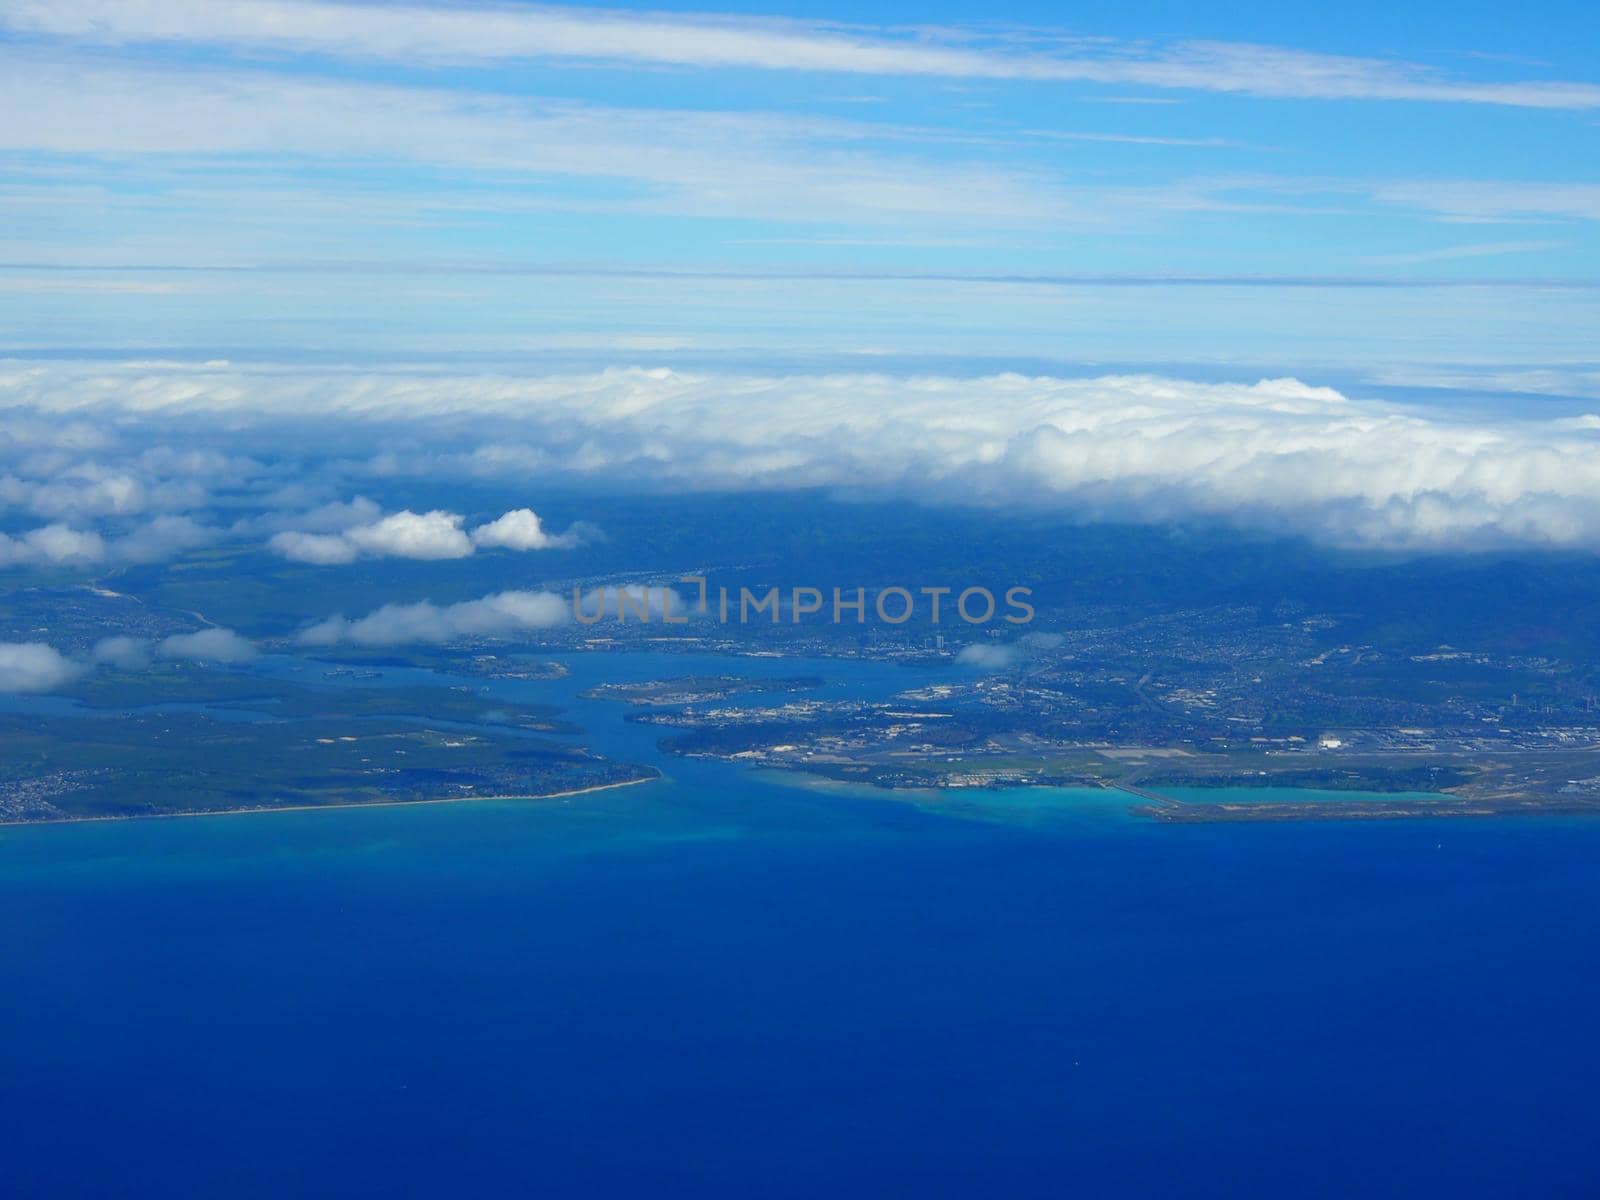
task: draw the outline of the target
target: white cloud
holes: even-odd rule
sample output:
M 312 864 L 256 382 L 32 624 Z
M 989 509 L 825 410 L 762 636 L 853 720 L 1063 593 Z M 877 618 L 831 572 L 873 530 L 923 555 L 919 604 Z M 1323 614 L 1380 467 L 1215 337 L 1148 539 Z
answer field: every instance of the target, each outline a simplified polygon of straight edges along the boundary
M 286 529 L 268 540 L 269 549 L 290 560 L 323 565 L 346 564 L 360 557 L 398 557 L 422 560 L 445 560 L 470 556 L 479 548 L 501 548 L 518 551 L 570 547 L 579 543 L 581 534 L 576 531 L 554 536 L 545 531 L 537 515 L 530 509 L 517 509 L 465 533 L 463 516 L 438 509 L 420 514 L 407 510 L 343 529 L 336 533 L 313 533 Z
M 284 530 L 272 536 L 267 543 L 269 549 L 283 557 L 295 561 L 320 565 L 337 565 L 353 562 L 360 554 L 360 549 L 352 542 L 339 534 L 318 534 Z
M 136 671 L 146 669 L 150 664 L 153 648 L 150 640 L 118 635 L 102 639 L 95 644 L 89 656 L 95 664 L 111 666 L 124 671 Z
M 45 526 L 15 537 L 0 534 L 0 569 L 17 566 L 87 568 L 106 563 L 145 563 L 162 561 L 213 541 L 215 533 L 188 516 L 165 515 L 135 526 L 123 536 L 108 540 L 95 531 L 76 529 L 61 523 Z
M 166 515 L 151 519 L 112 543 L 112 556 L 127 562 L 145 563 L 162 561 L 211 543 L 217 537 L 216 532 L 187 515 Z
M 102 639 L 94 645 L 86 661 L 73 661 L 45 643 L 0 643 L 0 693 L 51 692 L 74 680 L 94 666 L 107 666 L 126 671 L 139 671 L 148 668 L 153 656 L 174 660 L 237 665 L 247 663 L 259 656 L 254 645 L 233 631 L 221 628 L 210 628 L 191 634 L 175 635 L 157 642 L 120 635 Z
M 1517 218 L 1555 218 L 1590 221 L 1600 220 L 1600 184 L 1588 182 L 1561 182 L 1462 180 L 1441 179 L 1394 181 L 1373 186 L 1370 193 L 1377 202 L 1402 207 L 1420 209 L 1466 220 L 1511 220 Z
M 53 562 L 77 561 L 94 562 L 104 557 L 106 551 L 103 540 L 94 532 L 78 531 L 59 523 L 32 531 L 23 539 L 47 560 Z
M 827 487 L 967 502 L 1053 507 L 1082 516 L 1162 520 L 1199 516 L 1292 531 L 1337 544 L 1413 548 L 1519 545 L 1600 547 L 1600 431 L 1564 412 L 1557 418 L 1401 406 L 1286 379 L 1208 384 L 1154 376 L 1058 377 L 829 374 L 769 376 L 640 369 L 532 377 L 325 373 L 304 369 L 193 369 L 171 373 L 62 365 L 11 383 L 0 379 L 0 411 L 69 418 L 94 414 L 128 428 L 153 418 L 168 438 L 185 428 L 227 425 L 243 440 L 255 426 L 311 421 L 373 457 L 363 468 L 392 478 L 525 480 L 530 469 L 577 484 L 626 477 L 642 488 L 725 490 Z M 473 545 L 452 513 L 433 522 L 411 515 L 457 549 Z
M 864 149 L 865 144 L 928 137 L 869 123 L 756 113 L 618 108 L 442 88 L 324 81 L 249 71 L 187 69 L 181 73 L 0 54 L 0 149 L 72 154 L 226 156 L 259 155 L 426 164 L 529 176 L 636 184 L 624 196 L 588 185 L 574 198 L 558 187 L 541 186 L 535 199 L 495 190 L 493 209 L 517 207 L 745 216 L 802 221 L 939 219 L 1058 226 L 1079 215 L 1071 192 L 1029 170 L 1004 168 L 991 160 L 933 161 L 913 154 Z M 210 198 L 231 208 L 257 203 L 253 197 L 227 191 Z M 191 186 L 184 194 L 198 202 L 205 192 Z M 378 199 L 362 196 L 368 212 Z
M 82 666 L 66 658 L 49 645 L 42 643 L 20 643 L 0 642 L 0 693 L 31 693 L 52 691 L 64 685 L 82 673 Z
M 173 635 L 158 641 L 119 635 L 105 638 L 94 644 L 89 656 L 90 663 L 132 672 L 147 669 L 155 657 L 171 660 L 238 665 L 249 663 L 260 655 L 253 643 L 228 628 L 212 627 L 189 634 Z
M 84 453 L 102 450 L 113 444 L 114 439 L 105 431 L 88 422 L 78 421 L 66 423 L 25 419 L 0 419 L 0 452 L 9 456 L 20 452 L 44 449 L 61 452 Z M 7 372 L 0 366 L 0 379 L 5 379 Z M 19 378 L 32 372 L 24 371 Z
M 149 505 L 148 491 L 142 481 L 127 473 L 110 471 L 94 463 L 72 465 L 56 470 L 48 482 L 26 479 L 11 475 L 0 479 L 0 502 L 26 508 L 43 517 L 79 518 L 93 516 L 125 516 L 143 512 Z
M 297 639 L 306 646 L 329 646 L 347 642 L 359 645 L 393 645 L 413 643 L 443 643 L 466 637 L 502 637 L 563 624 L 571 619 L 570 600 L 551 592 L 506 591 L 471 601 L 442 606 L 427 602 L 386 605 L 358 620 L 349 620 L 338 615 L 303 630 Z
M 243 252 L 224 235 L 245 218 L 265 235 L 243 257 L 258 261 L 314 235 L 347 238 L 352 202 L 370 224 L 413 227 L 470 211 L 500 221 L 564 210 L 629 218 L 678 215 L 856 227 L 843 240 L 867 240 L 886 229 L 911 242 L 1014 241 L 1021 231 L 1164 229 L 1182 212 L 1348 214 L 1326 202 L 1326 193 L 1458 220 L 1599 219 L 1594 183 L 1207 177 L 1120 184 L 1012 153 L 1015 139 L 1039 140 L 1032 132 L 960 131 L 780 113 L 617 107 L 467 89 L 339 80 L 223 66 L 172 69 L 0 49 L 0 150 L 145 159 L 141 168 L 169 184 L 131 198 L 111 187 L 73 187 L 52 174 L 16 184 L 0 201 L 140 227 L 156 204 L 222 240 L 225 261 Z M 1286 95 L 1408 95 L 1372 61 L 1211 44 L 1184 47 L 1160 68 L 1220 90 Z M 228 186 L 207 169 L 262 155 L 271 159 L 427 165 L 460 182 L 407 192 L 345 191 L 334 181 L 309 187 L 262 173 L 247 188 Z M 1147 135 L 1068 132 L 1079 140 L 1175 144 L 1186 139 Z M 1467 100 L 1471 85 L 1440 84 L 1400 71 L 1420 91 Z M 191 264 L 210 256 L 191 239 L 180 253 Z M 1559 93 L 1528 84 L 1527 103 Z M 81 257 L 81 239 L 54 252 Z M 1311 90 L 1272 90 L 1297 78 Z M 1109 64 L 1138 64 L 1134 54 Z
M 1020 656 L 1018 650 L 1014 647 L 1002 644 L 974 643 L 963 648 L 955 657 L 956 663 L 988 672 L 1002 671 L 1016 664 Z
M 270 512 L 238 523 L 233 530 L 237 533 L 249 534 L 264 530 L 285 530 L 308 533 L 338 533 L 357 525 L 371 524 L 382 516 L 382 508 L 367 497 L 359 495 L 348 501 L 331 501 L 305 511 L 292 513 Z M 281 490 L 267 498 L 267 502 L 279 507 L 288 507 L 288 499 Z
M 258 652 L 252 643 L 235 632 L 224 628 L 209 628 L 195 633 L 169 636 L 155 645 L 155 654 L 162 658 L 226 664 L 240 664 L 249 662 L 258 657 Z
M 17 537 L 0 534 L 0 567 L 50 565 L 87 565 L 100 562 L 107 556 L 104 540 L 91 531 L 76 530 L 62 524 L 54 524 L 33 530 Z
M 1466 259 L 1547 252 L 1563 249 L 1568 243 L 1545 240 L 1457 245 L 1403 253 L 1369 256 L 1365 261 L 1377 265 L 1399 265 L 1416 263 L 1445 262 Z
M 28 278 L 0 278 L 0 292 L 34 294 L 147 295 L 172 295 L 201 289 L 171 282 L 128 279 L 88 279 L 73 277 L 39 276 Z
M 210 497 L 205 484 L 193 476 L 190 461 L 158 455 L 141 462 L 141 455 L 116 461 L 77 458 L 65 447 L 35 448 L 10 447 L 0 438 L 0 511 L 11 508 L 28 511 L 57 525 L 96 519 L 125 521 L 151 513 L 172 513 L 202 507 Z M 7 380 L 0 375 L 0 393 L 4 393 Z
M 460 515 L 439 510 L 420 513 L 405 510 L 364 524 L 352 525 L 337 533 L 319 534 L 293 530 L 280 532 L 269 539 L 268 547 L 276 553 L 295 561 L 326 565 L 349 563 L 360 557 L 397 557 L 424 560 L 455 559 L 471 555 L 474 550 L 473 542 L 462 529 L 463 519 Z
M 545 530 L 539 517 L 532 510 L 524 508 L 508 511 L 496 520 L 474 528 L 471 533 L 472 542 L 480 548 L 501 548 L 519 551 L 570 547 L 578 544 L 579 536 L 572 532 L 561 535 L 552 535 Z
M 1058 649 L 1066 641 L 1062 635 L 1049 633 L 1028 633 L 1011 642 L 984 642 L 968 644 L 957 653 L 954 660 L 957 664 L 988 672 L 997 672 L 1009 669 L 1028 659 L 1035 658 L 1042 652 Z
M 463 517 L 436 509 L 420 514 L 406 510 L 381 519 L 369 525 L 351 527 L 342 535 L 363 553 L 376 557 L 387 556 L 429 560 L 461 558 L 473 553 L 473 544 L 461 528 Z
M 0 4 L 0 25 L 18 32 L 110 43 L 180 43 L 224 46 L 252 54 L 283 51 L 371 58 L 421 65 L 498 63 L 519 60 L 565 60 L 958 79 L 1073 82 L 1241 93 L 1266 97 L 1442 101 L 1556 108 L 1600 108 L 1600 88 L 1590 83 L 1455 80 L 1401 61 L 1313 53 L 1260 45 L 1196 41 L 1168 45 L 1077 40 L 1036 30 L 1034 43 L 984 36 L 984 31 L 920 29 L 909 33 L 807 21 L 570 8 L 343 4 L 296 0 L 7 0 Z

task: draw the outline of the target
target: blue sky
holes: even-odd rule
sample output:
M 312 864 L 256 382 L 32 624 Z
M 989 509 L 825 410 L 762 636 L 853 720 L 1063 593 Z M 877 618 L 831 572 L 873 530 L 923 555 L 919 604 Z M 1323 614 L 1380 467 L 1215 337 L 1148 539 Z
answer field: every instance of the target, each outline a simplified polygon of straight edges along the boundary
M 362 542 L 372 491 L 429 493 L 453 480 L 717 489 L 837 487 L 1159 520 L 1199 514 L 1365 548 L 1600 547 L 1600 178 L 1600 31 L 1593 5 L 1117 5 L 723 10 L 349 3 L 319 0 L 0 0 L 0 534 L 0 567 L 157 561 L 227 538 L 295 532 L 326 559 Z
M 1600 22 L 1593 5 L 1248 5 L 1214 9 L 1182 4 L 827 6 L 588 8 L 357 5 L 269 0 L 0 1 L 0 338 L 15 352 L 156 350 L 186 354 L 564 355 L 644 364 L 690 357 L 1189 364 L 1394 377 L 1396 372 L 1592 372 L 1600 154 Z

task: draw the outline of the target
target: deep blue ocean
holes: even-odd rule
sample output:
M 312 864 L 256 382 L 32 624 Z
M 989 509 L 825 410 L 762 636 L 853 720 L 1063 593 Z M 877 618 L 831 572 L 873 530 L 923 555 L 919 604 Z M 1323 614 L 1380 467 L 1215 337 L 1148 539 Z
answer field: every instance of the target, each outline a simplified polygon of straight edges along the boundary
M 561 685 L 498 684 L 520 696 L 560 692 L 599 749 L 661 764 L 668 780 L 559 801 L 475 803 L 0 829 L 0 1139 L 6 1196 L 625 1196 L 1544 1197 L 1600 1195 L 1600 823 L 1552 820 L 1165 826 L 1131 819 L 1115 795 L 1079 792 L 987 792 L 940 805 L 805 788 L 716 764 L 661 760 L 618 705 L 573 700 L 584 682 L 722 668 L 721 662 L 641 656 L 579 666 Z

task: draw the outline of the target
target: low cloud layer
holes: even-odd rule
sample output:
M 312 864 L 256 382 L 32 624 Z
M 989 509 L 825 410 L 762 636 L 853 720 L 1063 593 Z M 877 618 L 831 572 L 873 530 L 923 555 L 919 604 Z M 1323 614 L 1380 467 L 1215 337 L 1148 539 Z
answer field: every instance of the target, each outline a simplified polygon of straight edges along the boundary
M 84 667 L 67 658 L 47 644 L 34 642 L 22 643 L 0 642 L 0 693 L 39 693 L 52 691 L 71 681 L 83 672 Z
M 158 562 L 213 541 L 216 533 L 188 516 L 167 515 L 136 525 L 126 534 L 108 539 L 94 530 L 77 529 L 59 522 L 12 536 L 0 532 L 0 569 L 11 567 L 79 567 Z
M 479 548 L 500 548 L 516 551 L 567 548 L 580 544 L 581 534 L 575 530 L 561 535 L 552 535 L 543 528 L 541 520 L 532 510 L 524 508 L 506 512 L 500 518 L 474 529 L 471 534 L 472 543 Z
M 344 643 L 369 646 L 448 642 L 465 637 L 499 637 L 566 624 L 571 618 L 570 599 L 545 591 L 506 591 L 471 601 L 442 606 L 427 602 L 386 605 L 357 620 L 337 615 L 301 631 L 297 640 L 305 646 L 332 646 Z
M 62 524 L 54 524 L 38 528 L 16 537 L 0 534 L 0 566 L 90 563 L 102 561 L 106 554 L 105 541 L 93 531 L 81 531 Z
M 224 628 L 210 628 L 195 633 L 171 636 L 155 644 L 154 652 L 158 657 L 181 661 L 226 664 L 240 664 L 253 661 L 259 654 L 252 643 L 235 632 Z
M 346 564 L 361 558 L 396 557 L 420 560 L 444 560 L 468 557 L 479 548 L 499 548 L 520 551 L 568 547 L 578 544 L 579 538 L 574 532 L 558 536 L 547 533 L 533 510 L 519 508 L 467 533 L 462 515 L 440 510 L 418 513 L 406 510 L 365 523 L 354 524 L 331 534 L 290 529 L 274 534 L 268 542 L 269 550 L 294 561 L 326 565 Z
M 997 671 L 1006 669 L 1016 664 L 1019 657 L 1017 650 L 1011 646 L 1000 644 L 975 643 L 961 649 L 957 654 L 955 660 L 959 665 L 972 667 L 984 671 Z
M 230 629 L 211 627 L 194 633 L 173 635 L 157 641 L 123 636 L 108 637 L 95 644 L 89 657 L 91 663 L 127 671 L 146 669 L 155 658 L 172 661 L 235 665 L 248 663 L 259 657 L 259 651 L 252 642 Z
M 1011 642 L 977 642 L 966 646 L 957 652 L 954 660 L 958 665 L 989 673 L 1002 672 L 1025 663 L 1043 651 L 1056 650 L 1065 640 L 1059 634 L 1029 633 Z
M 0 642 L 0 694 L 56 692 L 97 667 L 130 672 L 147 670 L 157 658 L 173 661 L 228 666 L 245 665 L 260 656 L 255 644 L 229 629 L 215 627 L 153 641 L 121 635 L 101 639 L 84 658 L 70 657 L 43 642 Z
M 291 479 L 349 495 L 364 485 L 403 490 L 409 481 L 459 480 L 512 487 L 532 477 L 582 486 L 728 491 L 831 487 L 924 500 L 1054 508 L 1082 517 L 1161 521 L 1199 517 L 1303 535 L 1335 545 L 1423 550 L 1492 547 L 1600 547 L 1600 413 L 1550 417 L 1413 407 L 1347 395 L 1290 378 L 1218 384 L 1134 375 L 1079 379 L 1006 374 L 975 378 L 873 374 L 761 376 L 635 369 L 534 377 L 374 374 L 170 365 L 80 368 L 65 364 L 0 377 L 0 423 L 33 430 L 46 423 L 113 426 L 121 437 L 204 440 L 215 461 L 239 461 L 241 445 L 272 463 L 248 500 L 258 507 L 281 502 Z M 558 544 L 530 510 L 517 510 L 471 529 L 454 513 L 405 511 L 384 516 L 370 501 L 300 508 L 308 519 L 257 518 L 277 551 L 305 561 L 338 562 L 380 553 L 446 560 L 489 547 L 531 551 Z M 106 470 L 139 463 L 147 493 L 210 478 L 208 465 L 142 449 L 93 451 Z M 4 543 L 12 555 L 73 552 L 78 543 L 60 529 Z M 305 458 L 303 428 L 315 420 L 322 454 Z M 205 510 L 155 520 L 205 520 Z M 82 453 L 53 452 L 70 465 L 83 463 Z M 28 450 L 35 472 L 45 458 Z
M 467 638 L 506 638 L 572 623 L 578 613 L 586 625 L 609 621 L 662 621 L 667 613 L 677 621 L 692 619 L 697 612 L 677 589 L 653 584 L 593 588 L 577 596 L 546 591 L 506 591 L 459 603 L 441 606 L 428 601 L 386 604 L 366 616 L 351 620 L 339 614 L 301 630 L 296 639 L 302 646 L 440 644 Z

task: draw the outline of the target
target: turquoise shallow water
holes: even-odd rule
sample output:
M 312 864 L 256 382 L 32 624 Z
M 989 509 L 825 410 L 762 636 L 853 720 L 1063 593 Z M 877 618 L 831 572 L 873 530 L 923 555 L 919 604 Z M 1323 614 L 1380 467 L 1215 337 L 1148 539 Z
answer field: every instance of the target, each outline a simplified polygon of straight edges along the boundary
M 1380 792 L 1336 789 L 1301 789 L 1278 787 L 1163 787 L 1159 789 L 1162 795 L 1186 802 L 1205 803 L 1298 803 L 1311 802 L 1332 803 L 1385 801 L 1392 802 L 1440 800 L 1450 798 L 1437 793 L 1417 792 Z
M 1600 1060 L 1591 999 L 1600 981 L 1600 826 L 1571 820 L 1168 826 L 1134 820 L 1102 793 L 986 793 L 943 806 L 794 786 L 712 764 L 667 762 L 665 781 L 568 799 L 0 829 L 0 1025 L 6 1032 L 0 1099 L 10 1195 L 664 1195 L 1593 1196 L 1598 1178 L 1591 1148 Z M 655 731 L 624 725 L 619 705 L 578 705 L 597 748 L 648 754 Z M 647 676 L 691 669 L 671 661 L 586 661 L 580 671 Z

